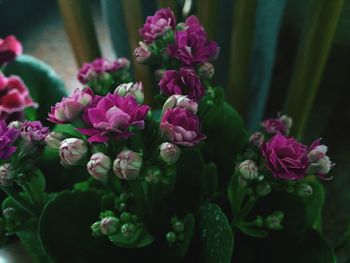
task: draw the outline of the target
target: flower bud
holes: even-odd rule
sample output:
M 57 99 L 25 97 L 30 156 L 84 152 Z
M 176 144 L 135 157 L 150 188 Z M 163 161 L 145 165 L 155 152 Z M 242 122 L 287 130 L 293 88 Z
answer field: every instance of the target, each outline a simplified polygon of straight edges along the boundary
M 12 170 L 11 164 L 10 163 L 6 163 L 0 166 L 0 185 L 3 186 L 7 187 L 12 185 L 15 179 L 15 174 Z
M 49 146 L 55 149 L 59 149 L 59 147 L 61 143 L 65 138 L 64 134 L 59 132 L 52 132 L 48 134 L 45 139 L 45 143 Z
M 78 164 L 86 155 L 88 150 L 88 148 L 86 144 L 83 140 L 75 138 L 69 138 L 62 141 L 59 148 L 59 153 L 62 165 L 66 165 L 69 166 Z
M 92 232 L 92 235 L 95 237 L 101 236 L 102 235 L 100 225 L 101 227 L 101 222 L 99 221 L 94 223 L 93 223 L 90 228 L 91 228 Z
M 280 120 L 284 125 L 286 128 L 288 132 L 292 126 L 293 122 L 292 118 L 286 115 L 283 115 L 279 118 Z
M 120 221 L 118 218 L 114 217 L 106 217 L 101 220 L 100 227 L 101 233 L 104 235 L 111 235 L 115 234 L 118 230 L 120 226 Z
M 176 233 L 175 233 L 171 231 L 172 232 L 168 232 L 166 235 L 166 239 L 169 244 L 172 244 L 176 242 L 177 241 L 177 237 Z
M 180 149 L 178 146 L 171 143 L 165 142 L 160 145 L 160 158 L 165 162 L 168 164 L 173 164 L 177 162 L 179 158 L 180 154 Z
M 204 63 L 199 66 L 198 71 L 199 76 L 206 79 L 210 79 L 214 76 L 215 72 L 214 67 L 212 64 L 207 62 L 208 63 Z
M 180 108 L 184 108 L 196 114 L 198 109 L 198 104 L 184 95 L 171 95 L 164 104 L 163 106 L 162 113 L 164 113 L 167 109 Z
M 307 157 L 308 157 L 310 163 L 307 172 L 309 174 L 324 175 L 328 174 L 330 170 L 334 165 L 326 154 L 328 149 L 328 147 L 324 145 L 319 145 L 316 147 L 308 153 Z
M 258 176 L 258 169 L 255 163 L 256 162 L 254 162 L 250 160 L 246 160 L 240 163 L 238 168 L 243 178 L 247 180 L 252 180 L 257 178 Z
M 13 121 L 8 124 L 8 128 L 12 128 L 18 130 L 20 130 L 22 126 L 22 123 L 19 121 Z
M 283 221 L 284 216 L 283 212 L 279 211 L 277 211 L 265 218 L 264 222 L 265 226 L 269 229 L 275 230 L 279 230 L 283 229 L 283 226 L 281 225 L 282 219 Z
M 121 230 L 122 235 L 126 238 L 130 238 L 135 234 L 136 230 L 136 226 L 134 224 L 126 223 L 122 225 Z
M 300 196 L 305 197 L 311 196 L 313 193 L 313 189 L 309 184 L 305 183 L 298 183 L 295 187 L 295 193 Z
M 261 146 L 264 142 L 264 136 L 263 134 L 259 132 L 256 132 L 252 134 L 249 139 L 249 142 L 253 145 L 259 148 L 261 147 Z
M 134 54 L 137 62 L 141 63 L 142 64 L 147 62 L 151 56 L 152 54 L 149 49 L 147 45 L 143 42 L 139 42 L 139 46 L 135 49 Z
M 113 167 L 114 173 L 120 178 L 126 180 L 133 180 L 137 178 L 139 176 L 140 170 L 142 166 L 142 157 L 137 153 L 129 150 L 125 150 L 123 151 L 116 156 L 118 157 L 114 160 Z
M 107 176 L 111 167 L 111 159 L 106 155 L 100 152 L 99 152 L 92 155 L 89 162 L 87 164 L 87 169 L 89 174 L 97 180 L 101 181 L 105 181 L 107 180 Z
M 263 182 L 259 182 L 256 186 L 256 191 L 259 196 L 264 196 L 268 195 L 271 191 L 271 187 L 269 183 L 265 181 L 261 181 Z
M 16 208 L 12 207 L 9 207 L 5 208 L 2 212 L 4 218 L 9 221 L 15 221 L 19 219 L 18 212 Z
M 160 180 L 162 175 L 161 171 L 157 166 L 153 166 L 148 168 L 145 174 L 145 180 L 149 183 L 155 183 L 153 184 L 159 183 Z
M 114 93 L 124 97 L 130 96 L 134 97 L 139 104 L 143 103 L 144 97 L 143 89 L 143 85 L 142 82 L 138 82 L 132 83 L 134 82 L 131 82 L 127 83 L 121 84 L 115 89 Z

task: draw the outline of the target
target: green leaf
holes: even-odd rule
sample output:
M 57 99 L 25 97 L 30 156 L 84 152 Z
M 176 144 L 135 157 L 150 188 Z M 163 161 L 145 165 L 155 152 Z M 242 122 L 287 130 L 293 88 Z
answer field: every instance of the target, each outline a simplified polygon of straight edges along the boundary
M 98 262 L 102 256 L 105 256 L 112 252 L 113 246 L 106 238 L 95 238 L 91 236 L 90 226 L 98 220 L 101 209 L 101 198 L 96 192 L 90 191 L 64 191 L 59 194 L 47 204 L 42 213 L 39 225 L 39 235 L 45 250 L 55 262 Z
M 256 227 L 254 227 L 247 225 L 243 222 L 238 222 L 236 225 L 241 232 L 249 236 L 259 238 L 263 238 L 268 236 L 268 231 L 264 229 Z
M 200 262 L 214 263 L 218 262 L 227 263 L 231 262 L 231 259 L 233 250 L 234 240 L 231 228 L 227 218 L 218 205 L 209 203 L 200 208 L 198 215 L 198 224 L 200 232 L 201 246 L 202 259 Z
M 303 199 L 305 203 L 306 215 L 306 223 L 308 227 L 318 229 L 316 230 L 321 230 L 322 216 L 322 211 L 325 200 L 325 191 L 323 185 L 319 182 L 317 178 L 313 177 L 308 177 L 303 181 L 308 184 L 312 187 L 313 191 L 312 195 L 307 197 L 304 197 Z
M 124 248 L 140 248 L 145 247 L 153 243 L 154 239 L 152 236 L 144 232 L 144 229 L 139 229 L 138 231 L 140 232 L 136 233 L 135 232 L 134 238 L 128 238 L 124 237 L 119 231 L 116 235 L 109 236 L 110 241 L 117 246 Z
M 202 181 L 204 194 L 209 198 L 211 198 L 216 192 L 217 194 L 218 182 L 218 178 L 216 166 L 214 163 L 208 163 L 210 164 L 206 164 L 203 171 L 203 177 Z
M 234 163 L 236 156 L 242 149 L 247 139 L 247 132 L 244 127 L 244 124 L 241 118 L 238 114 L 230 105 L 225 102 L 223 90 L 217 87 L 214 91 L 214 99 L 209 93 L 201 102 L 199 108 L 199 115 L 202 122 L 202 128 L 203 132 L 207 137 L 203 150 L 205 160 L 216 164 L 220 180 L 219 185 L 227 185 L 229 178 L 232 174 L 234 169 Z
M 75 126 L 71 124 L 57 124 L 54 129 L 54 131 L 64 133 L 70 136 L 78 138 L 82 138 L 84 137 L 80 132 L 76 130 Z
M 336 258 L 333 250 L 330 246 L 324 239 L 319 232 L 313 229 L 308 229 L 302 241 L 297 249 L 298 253 L 291 253 L 292 257 L 288 262 L 308 263 L 312 262 L 323 263 L 336 263 Z
M 184 238 L 177 249 L 177 254 L 182 258 L 184 258 L 188 250 L 193 237 L 194 233 L 195 220 L 193 214 L 189 213 L 183 218 L 184 230 L 183 235 L 184 233 Z
M 16 233 L 26 251 L 28 252 L 31 258 L 34 263 L 39 263 L 46 262 L 48 263 L 53 262 L 49 256 L 46 253 L 43 248 L 38 235 L 38 223 L 37 219 L 33 220 L 32 221 L 30 227 L 27 227 L 27 228 Z
M 241 210 L 241 206 L 242 206 L 246 190 L 245 188 L 239 186 L 238 183 L 238 174 L 234 173 L 231 177 L 229 182 L 227 191 L 228 195 L 228 199 L 230 203 L 232 211 L 234 216 L 238 215 L 239 211 Z
M 58 76 L 54 70 L 48 65 L 40 60 L 28 55 L 21 55 L 16 58 L 16 60 L 7 65 L 4 71 L 5 75 L 19 75 L 23 79 L 24 83 L 28 86 L 30 93 L 32 97 L 39 105 L 38 112 L 37 110 L 36 118 L 42 120 L 46 120 L 48 112 L 50 111 L 50 107 L 58 101 L 60 101 L 62 97 L 66 95 L 66 93 L 63 82 Z M 30 112 L 29 116 L 31 119 L 34 117 L 32 112 Z M 46 125 L 50 123 L 45 121 Z

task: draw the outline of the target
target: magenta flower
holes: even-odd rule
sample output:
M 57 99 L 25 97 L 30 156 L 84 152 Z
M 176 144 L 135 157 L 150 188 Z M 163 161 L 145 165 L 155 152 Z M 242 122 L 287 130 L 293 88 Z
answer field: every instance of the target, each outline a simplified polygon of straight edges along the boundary
M 24 83 L 18 76 L 14 76 L 6 77 L 0 73 L 0 119 L 8 121 L 12 120 L 16 114 L 21 113 L 28 107 L 37 107 L 37 105 L 32 99 L 29 94 L 29 90 Z
M 160 130 L 165 139 L 171 142 L 179 145 L 184 146 L 190 147 L 198 143 L 207 137 L 201 133 L 201 127 L 200 122 L 197 115 L 186 109 L 182 108 L 176 108 L 174 109 L 169 109 L 163 114 L 160 125 Z
M 48 127 L 43 127 L 42 123 L 39 121 L 26 121 L 22 124 L 21 131 L 21 136 L 23 140 L 30 142 L 41 141 L 45 140 L 46 137 L 49 133 L 50 132 Z
M 133 134 L 128 130 L 132 126 L 140 129 L 144 129 L 144 120 L 149 109 L 149 107 L 144 105 L 139 105 L 133 96 L 123 97 L 117 94 L 112 94 L 108 93 L 105 97 L 101 97 L 96 101 L 96 105 L 91 106 L 85 113 L 84 120 L 92 127 L 88 128 L 82 128 L 78 129 L 81 133 L 91 137 L 87 140 L 90 142 L 104 142 L 108 141 L 110 136 L 112 136 L 117 139 L 127 138 Z
M 48 120 L 54 123 L 63 124 L 68 123 L 78 117 L 84 108 L 91 104 L 94 95 L 91 89 L 87 88 L 83 90 L 76 89 L 71 97 L 67 97 L 63 98 L 61 102 L 56 103 L 56 105 L 51 107 L 51 111 L 48 116 Z
M 77 77 L 79 81 L 83 84 L 87 84 L 89 82 L 94 80 L 99 76 L 105 73 L 113 73 L 118 71 L 122 69 L 123 68 L 128 68 L 130 64 L 129 60 L 125 58 L 119 58 L 113 61 L 110 61 L 106 59 L 102 58 L 98 58 L 89 63 L 84 63 L 83 65 L 80 69 Z
M 180 68 L 180 71 L 173 70 L 169 70 L 165 71 L 159 83 L 162 93 L 167 96 L 170 96 L 174 94 L 183 95 L 187 95 L 189 99 L 191 99 L 195 101 L 199 101 L 204 95 L 204 88 L 198 76 L 193 69 Z
M 151 43 L 158 38 L 162 36 L 169 30 L 174 30 L 176 25 L 176 20 L 174 14 L 170 8 L 164 8 L 159 10 L 152 16 L 148 16 L 145 23 L 143 27 L 139 29 L 139 33 L 142 38 L 144 39 L 145 43 L 149 44 Z
M 7 159 L 16 151 L 16 147 L 12 145 L 19 135 L 19 131 L 15 129 L 11 128 L 8 128 L 6 122 L 2 120 L 0 120 L 0 159 Z
M 285 115 L 280 116 L 282 117 L 276 118 L 271 118 L 264 121 L 263 121 L 262 125 L 266 132 L 270 134 L 275 134 L 280 133 L 286 135 L 290 134 L 289 133 L 289 131 L 292 125 L 292 119 L 289 117 Z
M 208 41 L 206 33 L 203 27 L 199 22 L 196 16 L 191 16 L 186 19 L 185 25 L 185 29 L 175 33 L 175 43 L 168 46 L 167 51 L 168 55 L 181 61 L 184 65 L 188 66 L 192 66 L 201 63 L 205 63 L 216 59 L 219 53 L 219 47 L 215 41 Z
M 21 54 L 22 54 L 22 46 L 20 42 L 12 35 L 11 35 L 2 40 L 0 37 L 0 67 L 15 59 L 15 57 Z
M 266 166 L 272 173 L 275 178 L 279 178 L 287 180 L 297 180 L 301 179 L 306 176 L 306 173 L 309 166 L 309 160 L 307 156 L 309 150 L 307 146 L 298 142 L 295 138 L 288 138 L 281 134 L 277 134 L 267 142 L 262 145 L 262 154 L 266 161 Z M 317 141 L 309 148 L 312 149 Z

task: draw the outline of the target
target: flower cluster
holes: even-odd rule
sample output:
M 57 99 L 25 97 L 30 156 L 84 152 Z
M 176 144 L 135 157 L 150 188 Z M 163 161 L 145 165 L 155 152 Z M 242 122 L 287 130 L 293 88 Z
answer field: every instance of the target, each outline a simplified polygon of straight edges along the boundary
M 5 65 L 11 61 L 17 56 L 22 54 L 22 46 L 20 42 L 12 35 L 10 35 L 3 39 L 0 38 L 0 67 L 4 66 Z
M 22 115 L 24 110 L 29 107 L 37 107 L 37 105 L 32 99 L 29 94 L 29 90 L 24 83 L 18 76 L 14 76 L 6 77 L 0 73 L 0 119 L 9 122 L 13 120 L 22 119 L 23 117 Z
M 94 91 L 104 95 L 104 94 L 108 93 L 113 85 L 116 85 L 130 80 L 130 76 L 128 70 L 130 65 L 130 61 L 125 58 L 119 58 L 113 61 L 108 60 L 103 58 L 99 58 L 94 60 L 90 63 L 84 63 L 82 67 L 81 67 L 77 76 L 78 80 L 84 85 L 91 87 Z

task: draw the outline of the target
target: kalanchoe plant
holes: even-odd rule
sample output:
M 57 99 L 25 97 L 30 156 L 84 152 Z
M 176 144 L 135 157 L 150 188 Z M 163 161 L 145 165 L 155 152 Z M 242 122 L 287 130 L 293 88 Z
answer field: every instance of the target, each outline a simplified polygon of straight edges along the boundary
M 84 64 L 77 77 L 84 86 L 51 107 L 47 120 L 58 125 L 51 131 L 42 126 L 40 122 L 0 123 L 0 186 L 10 197 L 3 203 L 5 227 L 8 233 L 16 233 L 20 237 L 23 230 L 37 243 L 41 262 L 96 262 L 114 257 L 124 262 L 148 261 L 153 262 L 248 262 L 240 257 L 246 253 L 250 259 L 256 259 L 278 245 L 277 251 L 270 252 L 273 259 L 289 250 L 296 251 L 310 239 L 326 246 L 319 233 L 312 229 L 319 229 L 322 204 L 317 202 L 323 186 L 316 180 L 327 179 L 333 165 L 326 153 L 328 149 L 317 140 L 309 147 L 289 136 L 292 120 L 285 115 L 264 121 L 261 130 L 249 136 L 239 115 L 225 100 L 223 89 L 212 86 L 211 81 L 215 71 L 212 62 L 218 56 L 219 48 L 216 42 L 209 40 L 203 27 L 194 15 L 177 25 L 173 12 L 167 7 L 149 17 L 139 32 L 143 40 L 134 52 L 138 62 L 152 64 L 156 71 L 160 91 L 161 111 L 144 104 L 143 89 L 151 89 L 140 82 L 131 82 L 126 58 L 111 62 L 102 58 Z M 42 173 L 38 167 L 42 156 L 49 152 L 59 158 L 67 180 L 77 179 L 71 189 L 55 194 L 45 193 Z

